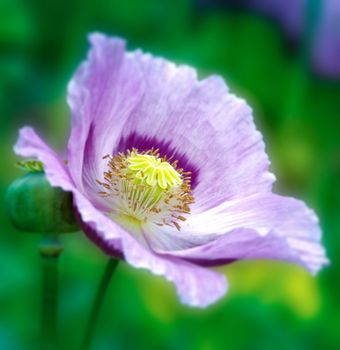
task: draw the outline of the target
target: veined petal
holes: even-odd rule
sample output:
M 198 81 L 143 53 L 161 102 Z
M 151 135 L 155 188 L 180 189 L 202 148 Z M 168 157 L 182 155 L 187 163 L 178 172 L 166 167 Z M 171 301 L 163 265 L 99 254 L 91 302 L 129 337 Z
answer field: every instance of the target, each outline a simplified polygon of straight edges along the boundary
M 75 187 L 64 162 L 55 151 L 50 148 L 35 132 L 32 127 L 24 127 L 20 129 L 18 139 L 14 147 L 14 152 L 18 155 L 27 158 L 35 158 L 43 163 L 46 176 L 52 186 L 60 187 L 66 191 L 70 191 Z
M 101 211 L 94 207 L 92 203 L 75 187 L 74 183 L 69 174 L 68 168 L 63 160 L 51 149 L 46 144 L 30 127 L 25 127 L 20 130 L 18 140 L 14 148 L 15 153 L 23 157 L 33 158 L 42 162 L 44 166 L 44 171 L 48 180 L 52 186 L 62 188 L 63 190 L 72 192 L 75 203 L 83 222 L 89 225 L 96 232 L 96 236 L 92 235 L 92 237 L 98 243 L 108 239 L 105 248 L 109 244 L 118 251 L 120 246 L 118 231 L 117 225 Z
M 197 247 L 208 243 L 217 239 L 221 235 L 215 234 L 210 234 L 206 233 L 201 235 L 200 232 L 194 232 L 182 231 L 184 230 L 179 231 L 175 229 L 168 226 L 160 226 L 153 224 L 149 224 L 143 226 L 144 235 L 147 242 L 151 249 L 158 253 L 165 254 L 169 254 L 171 255 L 173 251 L 176 257 L 177 251 L 186 250 L 190 248 Z M 181 225 L 185 227 L 185 223 Z
M 161 252 L 162 243 L 158 239 L 158 243 L 152 246 L 157 252 L 188 259 L 207 266 L 212 266 L 243 259 L 271 259 L 291 261 L 300 264 L 313 273 L 317 272 L 323 266 L 329 264 L 324 249 L 321 245 L 321 231 L 315 214 L 300 201 L 294 199 L 271 194 L 259 194 L 240 200 L 226 203 L 203 213 L 191 216 L 182 227 L 181 235 L 191 237 L 192 243 L 191 248 L 180 247 L 176 252 L 174 248 L 169 253 L 165 247 Z M 176 238 L 170 228 L 166 228 L 167 242 L 167 246 L 174 247 Z M 208 233 L 207 240 L 204 244 L 197 244 L 199 236 L 202 242 Z M 187 247 L 191 244 L 186 241 Z
M 254 126 L 251 110 L 245 101 L 231 94 L 223 79 L 214 76 L 198 82 L 195 70 L 185 66 L 177 66 L 165 60 L 137 51 L 129 54 L 138 64 L 142 73 L 146 93 L 140 101 L 123 131 L 122 140 L 125 140 L 122 147 L 128 148 L 137 147 L 135 135 L 139 135 L 140 144 L 147 144 L 149 140 L 153 140 L 153 146 L 169 156 L 173 153 L 185 155 L 196 168 L 198 175 L 197 185 L 194 191 L 196 202 L 195 211 L 200 212 L 217 205 L 224 201 L 247 196 L 259 192 L 269 192 L 275 177 L 268 172 L 269 161 L 264 149 L 264 144 L 261 136 Z
M 71 133 L 68 145 L 68 157 L 70 170 L 78 189 L 83 191 L 86 187 L 86 191 L 96 197 L 99 190 L 95 180 L 102 177 L 107 164 L 101 158 L 107 154 L 111 154 L 117 143 L 123 127 L 137 103 L 143 95 L 144 87 L 137 64 L 125 54 L 125 42 L 117 38 L 109 38 L 100 34 L 92 34 L 89 38 L 92 46 L 87 59 L 78 69 L 68 86 L 68 100 L 72 113 Z
M 127 236 L 123 242 L 124 246 L 123 248 L 126 261 L 133 266 L 139 268 L 146 268 L 156 275 L 161 275 L 174 284 L 181 301 L 185 304 L 198 307 L 204 307 L 215 302 L 225 294 L 227 290 L 227 283 L 224 276 L 214 271 L 200 267 L 174 257 L 170 257 L 166 258 L 153 253 L 138 242 L 134 238 Z

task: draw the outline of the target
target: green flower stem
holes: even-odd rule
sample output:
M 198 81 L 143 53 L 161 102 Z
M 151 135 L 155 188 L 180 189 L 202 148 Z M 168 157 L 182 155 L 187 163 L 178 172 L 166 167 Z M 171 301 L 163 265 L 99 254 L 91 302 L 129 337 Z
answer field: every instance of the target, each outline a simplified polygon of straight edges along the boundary
M 42 258 L 42 270 L 43 275 L 42 288 L 42 304 L 41 327 L 41 348 L 44 350 L 58 349 L 57 336 L 58 293 L 58 258 L 63 249 L 63 247 L 59 241 L 57 234 L 45 234 L 39 246 L 39 251 Z
M 95 327 L 97 322 L 98 316 L 102 306 L 106 292 L 113 274 L 118 264 L 119 260 L 114 259 L 110 258 L 106 266 L 99 285 L 97 291 L 92 307 L 89 320 L 87 324 L 85 333 L 82 345 L 81 350 L 86 350 L 90 349 L 92 339 L 95 331 Z

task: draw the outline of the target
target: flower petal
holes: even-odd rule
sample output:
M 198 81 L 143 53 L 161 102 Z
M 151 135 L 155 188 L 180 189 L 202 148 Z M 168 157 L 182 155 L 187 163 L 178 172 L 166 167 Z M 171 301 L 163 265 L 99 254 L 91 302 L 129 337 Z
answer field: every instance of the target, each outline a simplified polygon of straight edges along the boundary
M 185 66 L 178 67 L 168 61 L 137 51 L 133 53 L 124 53 L 124 42 L 118 39 L 111 39 L 99 34 L 95 34 L 90 37 L 93 47 L 89 54 L 88 61 L 82 64 L 69 86 L 69 101 L 72 111 L 72 131 L 69 143 L 70 170 L 79 190 L 85 186 L 93 195 L 93 200 L 98 200 L 98 187 L 94 179 L 101 179 L 107 164 L 100 158 L 107 153 L 111 154 L 117 142 L 117 137 L 121 134 L 120 140 L 129 138 L 129 135 L 140 135 L 147 139 L 159 140 L 153 146 L 157 148 L 159 143 L 165 145 L 174 152 L 188 159 L 199 172 L 200 182 L 195 190 L 196 204 L 192 211 L 199 212 L 212 207 L 226 200 L 248 195 L 260 191 L 269 191 L 274 178 L 268 171 L 268 159 L 265 153 L 261 135 L 256 131 L 249 108 L 244 101 L 230 94 L 223 80 L 217 77 L 212 77 L 198 82 L 195 70 Z M 130 149 L 135 145 L 129 145 Z
M 126 261 L 133 266 L 137 268 L 145 268 L 157 275 L 162 275 L 176 286 L 177 292 L 182 303 L 192 306 L 200 307 L 204 307 L 215 302 L 225 294 L 227 290 L 227 283 L 224 276 L 214 271 L 200 267 L 174 257 L 165 258 L 158 255 L 154 254 L 149 250 L 145 248 L 133 238 L 127 235 L 123 242 L 123 248 Z
M 197 204 L 193 208 L 197 212 L 210 208 L 227 200 L 246 196 L 258 192 L 270 191 L 274 176 L 268 172 L 269 163 L 260 133 L 256 131 L 253 121 L 251 110 L 243 100 L 236 97 L 228 91 L 227 86 L 221 78 L 214 76 L 198 82 L 195 70 L 185 66 L 177 66 L 163 59 L 154 57 L 137 51 L 131 54 L 138 63 L 143 74 L 146 93 L 126 125 L 122 139 L 129 140 L 129 135 L 138 135 L 146 141 L 154 140 L 154 148 L 167 149 L 176 154 L 183 154 L 198 170 L 198 184 L 194 192 Z M 133 148 L 136 137 L 130 137 L 131 142 L 125 142 L 125 148 Z M 168 158 L 173 154 L 167 154 Z
M 74 185 L 66 167 L 65 162 L 51 149 L 40 138 L 31 127 L 24 127 L 20 129 L 18 139 L 14 147 L 14 152 L 18 155 L 27 158 L 32 158 L 37 159 L 43 163 L 45 173 L 51 185 L 56 187 L 60 187 L 67 191 L 71 191 L 74 187 Z
M 271 259 L 291 261 L 300 264 L 313 273 L 317 272 L 323 266 L 328 264 L 324 249 L 320 244 L 321 234 L 318 222 L 314 213 L 306 207 L 304 203 L 295 199 L 271 194 L 259 194 L 241 200 L 225 203 L 213 209 L 191 217 L 187 221 L 187 225 L 182 227 L 183 237 L 187 234 L 205 235 L 209 234 L 211 239 L 208 243 L 191 248 L 176 251 L 158 250 L 156 252 L 179 257 L 208 266 L 218 265 L 241 259 Z
M 166 252 L 179 251 L 203 245 L 208 243 L 218 238 L 221 235 L 212 233 L 200 234 L 200 231 L 194 232 L 185 231 L 184 232 L 182 228 L 179 232 L 177 228 L 166 226 L 161 227 L 155 224 L 144 224 L 143 229 L 146 240 L 151 249 L 152 249 L 156 252 Z
M 74 185 L 64 161 L 51 149 L 39 137 L 31 127 L 25 127 L 20 130 L 18 140 L 14 148 L 15 154 L 25 157 L 37 159 L 43 163 L 46 176 L 51 185 L 57 187 L 61 187 L 63 190 L 72 192 L 74 196 L 74 200 L 83 222 L 92 227 L 93 233 L 89 236 L 107 250 L 107 246 L 114 247 L 117 251 L 121 246 L 119 241 L 121 237 L 119 236 L 120 229 L 111 219 L 107 217 L 100 211 L 94 207 L 92 203 L 79 192 Z M 107 241 L 104 246 L 104 240 Z
M 135 62 L 125 54 L 125 42 L 117 38 L 109 38 L 100 34 L 92 34 L 89 38 L 92 46 L 86 62 L 82 63 L 69 84 L 68 91 L 68 100 L 72 113 L 72 120 L 71 133 L 68 145 L 69 168 L 78 189 L 84 192 L 84 188 L 96 197 L 99 190 L 95 180 L 102 179 L 104 170 L 108 164 L 101 157 L 112 153 L 122 129 L 126 121 L 143 94 L 144 89 L 139 70 Z

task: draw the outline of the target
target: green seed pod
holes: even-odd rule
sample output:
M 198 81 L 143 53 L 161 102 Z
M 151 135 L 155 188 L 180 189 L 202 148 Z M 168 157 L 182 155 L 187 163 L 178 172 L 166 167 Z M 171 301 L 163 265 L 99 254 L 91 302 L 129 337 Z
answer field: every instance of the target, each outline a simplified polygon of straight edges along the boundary
M 30 172 L 14 181 L 9 187 L 7 192 L 6 201 L 8 213 L 13 224 L 16 228 L 26 231 L 44 233 L 62 233 L 78 231 L 79 227 L 74 214 L 72 196 L 71 192 L 64 192 L 61 188 L 52 187 L 46 179 L 44 172 L 39 171 Z

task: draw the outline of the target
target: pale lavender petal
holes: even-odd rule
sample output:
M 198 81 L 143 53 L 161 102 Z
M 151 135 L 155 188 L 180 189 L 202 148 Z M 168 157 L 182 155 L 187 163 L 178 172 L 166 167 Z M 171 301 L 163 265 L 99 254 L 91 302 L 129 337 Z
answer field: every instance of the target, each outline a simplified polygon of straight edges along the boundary
M 144 88 L 138 68 L 135 62 L 125 54 L 125 42 L 120 39 L 107 37 L 100 34 L 93 34 L 89 37 L 92 47 L 88 55 L 88 60 L 82 64 L 75 74 L 68 87 L 68 100 L 72 113 L 71 133 L 68 146 L 69 167 L 73 178 L 79 190 L 87 192 L 96 196 L 99 191 L 95 179 L 102 179 L 106 163 L 101 158 L 107 154 L 111 154 L 116 144 L 127 119 L 143 94 Z
M 124 43 L 117 39 L 109 39 L 101 35 L 97 34 L 90 37 L 93 47 L 90 52 L 88 61 L 81 66 L 69 86 L 69 103 L 73 111 L 73 119 L 72 132 L 69 144 L 70 169 L 79 189 L 86 185 L 86 191 L 92 193 L 93 200 L 98 200 L 98 187 L 95 180 L 102 178 L 106 163 L 100 157 L 112 152 L 117 141 L 116 136 L 121 133 L 120 139 L 128 139 L 130 135 L 137 135 L 148 140 L 153 139 L 155 148 L 166 144 L 177 154 L 187 158 L 194 167 L 200 171 L 198 185 L 195 189 L 196 205 L 193 209 L 198 212 L 220 203 L 225 200 L 247 195 L 260 191 L 269 191 L 274 178 L 268 171 L 269 162 L 265 153 L 261 135 L 256 130 L 252 120 L 251 111 L 244 101 L 230 94 L 223 80 L 217 77 L 212 77 L 199 82 L 193 69 L 184 66 L 178 67 L 168 61 L 139 52 L 131 53 L 124 53 Z M 130 144 L 130 149 L 136 145 Z M 144 88 L 147 93 L 143 94 Z
M 145 233 L 145 237 L 150 247 L 156 251 L 175 251 L 187 249 L 206 244 L 216 239 L 221 235 L 214 233 L 199 234 L 201 232 L 191 232 L 181 229 L 179 232 L 176 228 L 169 226 L 165 226 L 161 227 L 155 224 L 147 224 L 142 227 Z M 182 226 L 186 226 L 182 224 Z
M 224 203 L 216 208 L 189 218 L 186 226 L 182 226 L 182 234 L 186 236 L 187 233 L 205 236 L 207 233 L 212 238 L 208 243 L 191 248 L 168 252 L 165 248 L 162 253 L 185 258 L 207 266 L 220 264 L 242 259 L 275 259 L 291 261 L 301 264 L 313 273 L 317 272 L 320 268 L 328 263 L 324 249 L 320 244 L 321 234 L 319 225 L 315 214 L 300 201 L 294 199 L 271 194 L 259 194 L 254 196 L 236 201 Z M 155 249 L 161 254 L 160 246 Z M 170 229 L 166 230 L 171 234 Z
M 47 146 L 35 132 L 31 127 L 23 127 L 19 132 L 19 136 L 14 148 L 15 153 L 20 156 L 40 160 L 44 165 L 44 169 L 47 177 L 52 186 L 60 187 L 67 191 L 73 190 L 74 186 L 63 159 L 61 159 L 57 153 Z
M 216 272 L 184 261 L 174 257 L 167 258 L 154 254 L 147 249 L 143 247 L 133 238 L 127 236 L 123 242 L 124 255 L 127 262 L 133 266 L 139 268 L 145 268 L 157 275 L 161 275 L 174 284 L 178 294 L 182 303 L 198 307 L 204 307 L 215 302 L 225 294 L 227 290 L 227 283 L 224 276 Z
M 168 61 L 135 51 L 132 55 L 140 65 L 147 92 L 129 120 L 124 130 L 122 139 L 128 140 L 130 135 L 138 135 L 148 143 L 153 140 L 153 146 L 161 151 L 169 149 L 176 154 L 184 154 L 189 161 L 198 169 L 198 181 L 194 193 L 197 202 L 193 209 L 197 213 L 227 200 L 242 197 L 258 192 L 270 191 L 274 176 L 268 172 L 269 161 L 265 152 L 261 135 L 256 131 L 253 121 L 251 110 L 244 100 L 238 98 L 229 92 L 227 86 L 221 78 L 214 76 L 198 82 L 195 70 L 185 66 L 176 66 Z M 130 148 L 134 146 L 133 141 L 124 145 Z
M 143 231 L 137 232 L 133 235 L 128 234 L 122 227 L 118 226 L 115 229 L 121 238 L 118 242 L 110 237 L 104 236 L 105 231 L 101 232 L 102 229 L 109 229 L 109 225 L 100 227 L 97 222 L 92 230 L 89 231 L 89 227 L 85 227 L 85 231 L 94 242 L 100 246 L 103 251 L 110 255 L 114 255 L 123 259 L 133 267 L 146 269 L 156 275 L 160 275 L 164 277 L 175 285 L 176 289 L 182 303 L 192 306 L 201 307 L 205 307 L 215 302 L 223 296 L 227 291 L 227 283 L 224 276 L 212 270 L 191 263 L 181 258 L 169 256 L 162 256 L 153 251 L 149 246 L 147 242 L 143 239 L 144 235 Z
M 44 164 L 44 170 L 47 178 L 52 186 L 59 187 L 66 191 L 71 191 L 74 196 L 74 201 L 83 221 L 95 229 L 98 239 L 104 240 L 109 240 L 109 244 L 116 247 L 118 249 L 120 246 L 118 239 L 120 239 L 120 230 L 114 222 L 100 211 L 94 207 L 92 203 L 80 193 L 74 185 L 64 161 L 51 149 L 46 144 L 30 127 L 25 127 L 20 130 L 18 141 L 14 147 L 15 153 L 23 157 L 36 159 L 40 161 Z

